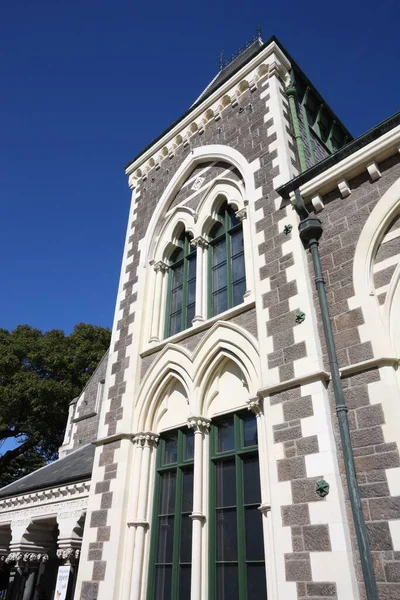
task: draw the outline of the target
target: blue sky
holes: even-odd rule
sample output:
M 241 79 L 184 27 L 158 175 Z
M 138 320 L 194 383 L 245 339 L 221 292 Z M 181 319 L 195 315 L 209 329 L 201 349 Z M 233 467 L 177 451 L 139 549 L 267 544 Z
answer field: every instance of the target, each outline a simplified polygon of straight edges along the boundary
M 68 332 L 80 321 L 111 327 L 130 195 L 123 167 L 136 154 L 189 107 L 216 72 L 220 50 L 228 56 L 255 34 L 257 24 L 262 25 L 264 39 L 275 33 L 354 135 L 358 135 L 399 109 L 400 84 L 397 72 L 399 7 L 395 0 L 340 0 L 334 3 L 309 2 L 205 1 L 200 3 L 178 2 L 111 0 L 19 0 L 3 3 L 0 30 L 0 196 L 1 200 L 0 271 L 2 290 L 0 297 L 0 327 L 11 329 L 24 322 L 44 330 L 58 327 Z

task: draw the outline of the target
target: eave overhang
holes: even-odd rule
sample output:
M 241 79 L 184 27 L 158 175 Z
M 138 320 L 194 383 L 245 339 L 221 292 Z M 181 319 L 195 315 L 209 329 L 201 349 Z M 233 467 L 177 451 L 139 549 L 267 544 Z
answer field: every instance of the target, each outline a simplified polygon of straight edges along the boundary
M 344 180 L 349 180 L 366 170 L 371 164 L 381 162 L 399 151 L 400 145 L 400 111 L 346 145 L 336 152 L 301 174 L 279 187 L 277 191 L 283 199 L 288 200 L 296 189 L 299 189 L 305 202 L 309 202 L 313 197 L 330 192 Z

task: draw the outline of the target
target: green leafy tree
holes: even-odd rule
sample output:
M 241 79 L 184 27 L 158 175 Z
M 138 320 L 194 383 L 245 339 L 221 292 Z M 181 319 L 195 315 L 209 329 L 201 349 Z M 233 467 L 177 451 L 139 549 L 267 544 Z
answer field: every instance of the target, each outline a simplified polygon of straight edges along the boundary
M 68 337 L 62 330 L 53 330 L 44 333 L 27 325 L 21 325 L 11 332 L 0 328 L 0 441 L 14 438 L 15 447 L 5 452 L 0 458 L 0 476 L 6 472 L 11 462 L 34 449 L 44 462 L 55 458 L 63 437 L 68 411 L 69 402 L 81 392 L 109 345 L 110 341 L 110 331 L 104 328 L 81 323 L 77 325 Z
M 46 462 L 38 451 L 34 447 L 32 449 L 11 460 L 7 466 L 0 475 L 0 488 L 12 483 L 23 476 L 27 475 L 45 465 Z

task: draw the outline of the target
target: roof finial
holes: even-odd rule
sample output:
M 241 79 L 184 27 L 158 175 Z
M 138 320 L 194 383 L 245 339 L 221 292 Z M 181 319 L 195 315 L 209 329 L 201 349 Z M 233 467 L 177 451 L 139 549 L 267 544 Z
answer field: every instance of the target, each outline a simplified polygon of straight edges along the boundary
M 261 39 L 262 37 L 262 26 L 260 25 L 258 25 L 256 31 L 256 36 Z
M 223 59 L 224 50 L 222 50 L 219 55 L 219 70 L 222 70 L 224 66 L 224 57 Z

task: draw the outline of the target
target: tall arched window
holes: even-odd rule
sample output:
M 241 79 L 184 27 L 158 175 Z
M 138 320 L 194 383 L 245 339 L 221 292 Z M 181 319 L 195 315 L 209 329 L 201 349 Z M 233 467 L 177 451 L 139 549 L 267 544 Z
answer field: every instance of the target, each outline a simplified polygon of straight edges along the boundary
M 210 232 L 209 261 L 209 274 L 208 287 L 209 293 L 208 316 L 211 317 L 243 302 L 243 297 L 246 290 L 244 251 L 242 223 L 235 215 L 235 211 L 225 202 L 217 214 L 218 221 L 212 228 Z
M 178 246 L 171 255 L 169 265 L 169 274 L 165 332 L 165 337 L 173 335 L 190 327 L 195 314 L 195 296 L 196 274 L 196 248 L 191 246 L 188 235 L 183 231 L 178 240 Z

